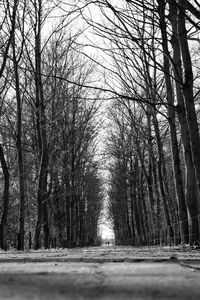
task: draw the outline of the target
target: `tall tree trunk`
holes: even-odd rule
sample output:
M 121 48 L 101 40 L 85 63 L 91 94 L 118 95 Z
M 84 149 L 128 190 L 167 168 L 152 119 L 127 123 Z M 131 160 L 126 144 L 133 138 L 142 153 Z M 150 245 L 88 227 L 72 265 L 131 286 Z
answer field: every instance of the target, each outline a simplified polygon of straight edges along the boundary
M 37 22 L 35 28 L 35 74 L 36 96 L 36 100 L 35 107 L 36 105 L 37 128 L 38 139 L 39 153 L 40 164 L 39 177 L 37 199 L 38 204 L 37 217 L 37 222 L 35 232 L 35 249 L 38 249 L 40 246 L 40 232 L 43 227 L 44 239 L 44 247 L 47 248 L 49 247 L 49 236 L 48 213 L 47 185 L 48 167 L 48 150 L 47 146 L 46 123 L 45 106 L 44 99 L 42 79 L 41 70 L 41 37 L 42 1 L 38 0 L 38 4 L 36 1 L 35 3 L 37 15 Z
M 148 161 L 148 173 L 147 173 L 143 155 L 141 152 L 140 146 L 138 142 L 136 142 L 137 146 L 137 153 L 140 161 L 141 167 L 142 165 L 142 170 L 144 174 L 147 185 L 148 191 L 148 196 L 150 211 L 149 210 L 149 215 L 152 231 L 154 231 L 153 212 L 154 214 L 153 204 L 154 200 L 153 199 L 153 189 L 152 182 L 151 165 L 151 161 Z
M 153 150 L 152 139 L 151 120 L 151 116 L 152 114 L 151 112 L 152 108 L 148 105 L 147 110 L 147 123 L 148 141 L 148 181 L 147 179 L 148 185 L 148 191 L 150 203 L 151 213 L 151 217 L 153 226 L 152 228 L 155 233 L 155 221 L 154 202 L 155 204 L 153 189 L 153 169 L 152 154 Z
M 195 109 L 193 90 L 193 72 L 191 59 L 188 41 L 186 25 L 186 16 L 185 11 L 187 0 L 178 0 L 178 23 L 177 21 L 178 27 L 178 35 L 181 54 L 184 77 L 182 88 L 182 90 L 184 101 L 186 112 L 187 121 L 189 130 L 192 153 L 193 163 L 199 192 L 200 194 L 200 139 L 198 126 L 197 117 Z M 198 214 L 198 210 L 196 213 Z
M 52 195 L 53 199 L 53 203 L 54 217 L 56 225 L 58 232 L 57 237 L 56 237 L 58 242 L 55 244 L 58 244 L 58 247 L 64 247 L 63 242 L 63 233 L 62 235 L 63 230 L 62 221 L 60 213 L 60 200 L 61 200 L 59 196 L 60 186 L 57 171 L 55 171 L 55 172 L 53 175 L 53 191 Z
M 133 194 L 135 199 L 134 200 L 133 204 L 134 216 L 137 233 L 136 237 L 137 235 L 136 245 L 140 245 L 142 234 L 142 229 L 140 220 L 141 216 L 141 211 L 140 213 L 138 205 L 139 197 L 139 177 L 137 173 L 139 169 L 138 166 L 138 158 L 135 154 L 134 159 L 134 170 L 137 170 L 137 172 L 134 172 L 134 177 L 133 179 L 134 183 Z
M 8 217 L 9 201 L 9 173 L 7 165 L 5 159 L 2 146 L 0 143 L 0 160 L 3 172 L 4 178 L 4 184 L 3 203 L 3 211 L 0 226 L 0 245 L 1 249 L 6 250 L 7 250 L 7 221 Z
M 3 172 L 4 178 L 4 186 L 3 207 L 3 212 L 0 225 L 0 246 L 3 250 L 7 250 L 7 220 L 8 216 L 9 200 L 9 173 L 5 159 L 2 147 L 0 143 L 0 160 Z M 15 32 L 16 18 L 17 10 L 19 2 L 18 0 L 13 0 L 13 5 L 12 14 L 10 14 L 11 26 L 9 33 L 8 40 L 6 44 L 4 45 L 5 47 L 0 67 L 0 79 L 2 78 L 6 65 L 10 48 L 12 44 L 13 39 Z M 11 6 L 8 5 L 7 9 Z M 8 10 L 7 12 L 5 13 L 9 14 Z
M 172 240 L 173 234 L 173 230 L 171 224 L 171 217 L 169 211 L 169 207 L 173 205 L 169 192 L 168 184 L 166 180 L 167 176 L 166 171 L 165 160 L 161 140 L 159 126 L 155 109 L 152 109 L 151 113 L 152 117 L 152 122 L 154 127 L 157 146 L 158 160 L 157 166 L 158 174 L 158 182 L 159 186 L 160 194 L 162 201 L 164 212 L 166 224 L 169 229 L 169 234 L 170 240 Z M 146 82 L 146 92 L 148 98 L 152 99 L 153 104 L 156 100 L 156 92 L 157 88 L 156 83 L 156 58 L 154 55 L 154 80 L 152 83 L 152 78 L 150 74 L 149 65 L 146 55 L 146 53 L 144 53 L 144 60 L 146 72 L 145 80 Z M 155 171 L 154 175 L 156 175 Z M 155 176 L 154 177 L 155 180 Z
M 76 136 L 75 125 L 76 121 L 77 105 L 77 99 L 73 97 L 72 104 L 72 117 L 71 121 L 70 140 L 70 222 L 71 220 L 70 229 L 70 243 L 73 248 L 75 242 L 76 223 L 75 225 L 76 210 L 75 212 L 76 206 L 75 202 L 76 200 L 76 195 L 75 176 L 75 170 L 76 150 Z
M 71 245 L 74 246 L 75 238 L 75 226 L 76 228 L 75 219 L 75 161 L 74 146 L 74 142 L 75 142 L 73 138 L 72 137 L 72 142 L 71 159 L 71 187 L 70 204 L 70 216 L 71 224 L 70 229 L 71 227 L 70 239 Z
M 24 250 L 24 234 L 25 212 L 25 191 L 24 187 L 25 187 L 24 167 L 23 160 L 22 139 L 22 107 L 21 102 L 20 87 L 19 78 L 18 67 L 18 63 L 16 55 L 16 49 L 15 38 L 13 38 L 13 62 L 14 66 L 15 82 L 15 86 L 17 105 L 17 137 L 16 144 L 18 156 L 18 163 L 19 183 L 20 205 L 20 225 L 18 237 L 18 244 L 17 246 L 18 250 Z
M 131 230 L 129 216 L 129 212 L 128 197 L 127 182 L 127 177 L 125 176 L 124 180 L 124 184 L 125 190 L 124 188 L 125 196 L 124 194 L 125 198 L 125 206 L 126 222 L 127 234 L 128 240 L 130 240 L 132 236 L 131 234 Z M 127 168 L 127 167 L 128 166 L 124 167 Z
M 123 205 L 124 215 L 124 219 L 125 237 L 126 243 L 129 243 L 129 241 L 131 238 L 131 231 L 129 217 L 129 211 L 128 198 L 127 181 L 127 161 L 125 155 L 125 153 L 123 153 L 123 159 L 122 164 L 120 169 L 122 174 L 120 174 L 121 176 L 121 182 L 123 190 L 122 196 L 123 198 Z
M 160 21 L 160 26 L 162 38 L 163 57 L 164 65 L 164 73 L 166 88 L 168 108 L 168 119 L 170 130 L 171 149 L 173 164 L 173 168 L 175 183 L 177 203 L 178 205 L 179 221 L 186 223 L 186 226 L 181 226 L 181 239 L 182 243 L 185 243 L 185 237 L 188 236 L 188 227 L 186 222 L 187 218 L 187 213 L 185 197 L 181 170 L 179 154 L 179 150 L 177 138 L 177 133 L 175 121 L 175 113 L 174 100 L 173 89 L 171 81 L 170 70 L 170 54 L 168 49 L 167 34 L 166 30 L 165 9 L 165 1 L 159 1 L 160 5 L 159 13 Z
M 158 170 L 158 178 L 160 190 L 164 211 L 165 216 L 166 224 L 169 230 L 169 236 L 172 241 L 174 235 L 171 222 L 169 210 L 167 197 L 165 191 L 165 187 L 162 169 L 162 165 L 165 163 L 164 160 L 164 156 L 162 147 L 160 134 L 157 117 L 155 111 L 153 111 L 153 121 L 156 139 L 157 144 L 158 156 L 158 166 L 157 164 Z
M 130 155 L 130 176 L 129 180 L 130 188 L 130 194 L 131 210 L 131 223 L 132 237 L 133 245 L 135 245 L 135 230 L 134 213 L 134 206 L 135 196 L 133 192 L 135 183 L 134 180 L 134 174 L 133 165 L 134 167 L 133 163 L 132 152 Z
M 143 202 L 142 196 L 144 196 L 142 192 L 143 187 L 144 189 L 143 184 L 141 187 L 141 179 L 143 176 L 142 171 L 141 169 L 138 175 L 137 184 L 137 207 L 139 216 L 140 228 L 141 231 L 140 236 L 140 245 L 145 245 L 146 243 L 145 229 L 144 220 L 144 214 L 142 202 Z M 145 220 L 145 222 L 148 222 L 148 220 Z
M 144 240 L 144 245 L 147 245 L 149 240 L 148 238 L 151 233 L 151 235 L 152 245 L 155 241 L 154 234 L 155 233 L 154 230 L 150 230 L 149 222 L 148 221 L 148 215 L 145 198 L 144 183 L 145 185 L 144 178 L 144 174 L 145 173 L 141 172 L 140 179 L 140 185 L 139 192 L 141 205 L 141 209 L 142 213 L 141 216 L 143 224 Z
M 152 163 L 150 150 L 152 147 L 151 125 L 150 122 L 151 115 L 149 109 L 150 108 L 147 108 L 148 112 L 147 113 L 147 121 L 148 141 L 148 157 L 149 155 L 148 164 L 148 170 L 147 172 L 146 167 L 144 162 L 144 158 L 141 152 L 139 138 L 138 140 L 137 131 L 137 127 L 134 125 L 136 124 L 134 115 L 135 113 L 135 107 L 134 109 L 134 114 L 130 107 L 127 107 L 130 116 L 132 121 L 132 125 L 131 126 L 135 133 L 136 137 L 136 138 L 134 142 L 136 144 L 137 152 L 143 171 L 147 184 L 148 192 L 148 197 L 150 209 L 149 215 L 152 229 L 153 232 L 155 230 L 154 223 L 154 201 L 152 175 Z
M 190 228 L 190 233 L 186 234 L 185 241 L 188 242 L 188 236 L 190 236 L 190 244 L 194 244 L 194 241 L 198 239 L 198 231 L 199 233 L 198 224 L 198 218 L 195 218 L 197 214 L 198 210 L 199 201 L 198 197 L 196 180 L 194 167 L 192 159 L 192 155 L 190 141 L 189 131 L 186 116 L 183 94 L 181 88 L 183 81 L 182 68 L 180 48 L 179 44 L 178 35 L 177 12 L 178 12 L 176 3 L 172 0 L 169 1 L 169 10 L 170 8 L 169 18 L 172 28 L 172 35 L 171 42 L 173 50 L 173 63 L 174 67 L 173 69 L 175 81 L 176 88 L 177 102 L 177 108 L 176 110 L 181 130 L 181 138 L 183 143 L 186 172 L 185 188 L 186 202 L 188 210 L 190 222 L 189 230 Z M 184 221 L 182 221 L 180 226 L 185 228 L 182 230 L 188 230 L 184 227 L 188 227 L 188 223 L 187 219 Z
M 76 245 L 78 246 L 80 243 L 80 212 L 79 203 L 80 203 L 79 199 L 79 195 L 77 195 L 76 198 L 76 210 L 75 208 L 76 214 Z
M 4 40 L 4 45 L 5 49 L 4 49 L 2 58 L 1 62 L 0 71 L 0 78 L 2 77 L 4 70 L 5 69 L 7 60 L 9 55 L 9 51 L 12 44 L 13 39 L 15 32 L 16 18 L 17 10 L 19 2 L 19 0 L 14 0 L 13 2 L 13 6 L 12 15 L 10 15 L 11 24 L 11 27 L 9 33 L 7 44 L 6 45 Z M 7 8 L 8 10 L 10 7 L 9 2 Z M 6 11 L 6 14 L 10 14 L 10 12 Z

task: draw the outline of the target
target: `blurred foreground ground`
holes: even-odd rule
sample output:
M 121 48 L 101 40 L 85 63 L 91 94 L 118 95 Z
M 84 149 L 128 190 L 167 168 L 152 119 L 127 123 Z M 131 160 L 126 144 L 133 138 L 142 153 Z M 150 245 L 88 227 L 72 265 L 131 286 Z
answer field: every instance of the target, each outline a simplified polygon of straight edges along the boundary
M 189 248 L 169 247 L 162 248 L 156 247 L 146 247 L 142 248 L 134 247 L 105 247 L 99 247 L 68 250 L 68 249 L 21 252 L 12 251 L 8 252 L 0 251 L 0 299 L 46 299 L 50 300 L 57 299 L 102 299 L 121 300 L 132 299 L 136 300 L 145 299 L 200 299 L 200 250 L 190 250 Z

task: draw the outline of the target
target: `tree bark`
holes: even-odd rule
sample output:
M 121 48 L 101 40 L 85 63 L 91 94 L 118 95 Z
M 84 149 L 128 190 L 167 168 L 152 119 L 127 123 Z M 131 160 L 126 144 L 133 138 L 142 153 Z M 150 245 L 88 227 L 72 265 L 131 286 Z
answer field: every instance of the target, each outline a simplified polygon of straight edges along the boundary
M 17 105 L 17 132 L 16 145 L 18 157 L 18 163 L 19 183 L 20 205 L 20 225 L 18 237 L 18 242 L 17 249 L 23 251 L 24 249 L 24 234 L 25 212 L 25 192 L 24 188 L 25 184 L 24 167 L 23 160 L 22 139 L 22 107 L 21 102 L 20 87 L 19 78 L 18 67 L 18 63 L 16 55 L 16 49 L 15 38 L 13 38 L 13 62 L 14 66 L 15 82 L 15 86 Z
M 8 58 L 9 50 L 12 44 L 13 39 L 15 31 L 16 17 L 17 9 L 19 2 L 19 0 L 14 0 L 13 2 L 13 6 L 12 15 L 10 16 L 11 22 L 11 29 L 9 33 L 7 44 L 6 44 L 3 57 L 1 62 L 0 73 L 0 78 L 2 77 L 4 70 L 6 66 L 6 63 Z M 9 14 L 8 11 L 7 14 Z M 8 6 L 9 8 L 9 5 Z
M 184 78 L 183 80 L 182 91 L 183 95 L 187 121 L 190 137 L 190 141 L 192 153 L 193 164 L 194 166 L 196 179 L 199 193 L 200 193 L 200 139 L 198 125 L 197 117 L 195 108 L 193 90 L 193 72 L 191 59 L 188 41 L 186 25 L 185 16 L 185 10 L 187 2 L 186 0 L 178 0 L 178 22 L 177 20 L 178 28 L 178 36 L 181 54 Z M 200 209 L 196 213 L 197 215 Z M 200 208 L 200 203 L 198 205 Z
M 3 211 L 0 226 L 0 248 L 6 251 L 7 249 L 7 221 L 8 217 L 9 201 L 9 176 L 10 176 L 7 165 L 4 155 L 3 149 L 1 143 L 0 146 L 0 160 L 3 172 L 4 178 L 4 185 L 3 204 Z
M 175 2 L 170 0 L 169 3 L 169 19 L 171 23 L 172 29 L 172 33 L 171 42 L 173 50 L 173 69 L 175 81 L 177 100 L 177 107 L 176 111 L 177 113 L 181 131 L 181 139 L 183 144 L 184 152 L 185 165 L 186 169 L 185 184 L 185 190 L 186 202 L 190 220 L 191 225 L 189 227 L 190 233 L 186 234 L 185 241 L 190 243 L 192 245 L 197 238 L 198 240 L 198 219 L 194 217 L 196 217 L 198 210 L 198 205 L 199 201 L 198 197 L 196 180 L 194 167 L 193 165 L 191 148 L 189 131 L 186 116 L 186 112 L 184 104 L 184 100 L 181 88 L 183 81 L 182 66 L 180 48 L 178 37 L 177 6 Z M 188 226 L 188 222 L 187 218 L 181 222 L 180 226 L 185 228 L 182 230 L 187 230 Z M 188 236 L 190 236 L 190 241 L 189 241 Z
M 169 229 L 169 237 L 172 241 L 174 235 L 170 218 L 170 216 L 168 204 L 167 197 L 165 193 L 165 187 L 162 170 L 162 166 L 164 162 L 163 152 L 160 135 L 157 117 L 155 111 L 153 111 L 153 121 L 156 139 L 157 144 L 158 156 L 158 162 L 157 166 L 158 170 L 158 178 L 161 196 L 163 205 L 166 223 L 166 224 Z
M 134 205 L 135 197 L 133 192 L 134 190 L 134 184 L 135 186 L 134 177 L 134 173 L 133 166 L 134 168 L 132 154 L 130 154 L 130 176 L 129 180 L 130 188 L 130 194 L 131 210 L 131 227 L 132 235 L 133 245 L 135 245 L 135 230 L 134 213 Z
M 173 89 L 171 80 L 170 69 L 170 54 L 168 48 L 166 25 L 165 14 L 165 1 L 159 1 L 159 8 L 160 26 L 162 38 L 163 57 L 164 65 L 164 73 L 166 88 L 168 108 L 168 119 L 170 130 L 171 149 L 173 165 L 174 178 L 176 191 L 176 195 L 178 207 L 179 218 L 180 222 L 185 222 L 187 226 L 181 226 L 180 231 L 181 229 L 181 240 L 184 245 L 185 241 L 185 237 L 188 236 L 188 227 L 186 222 L 187 220 L 187 213 L 185 197 L 181 169 L 180 163 L 179 150 L 177 138 L 177 133 L 175 119 L 175 111 Z
M 37 249 L 40 247 L 40 232 L 43 227 L 44 239 L 44 247 L 47 248 L 49 247 L 49 236 L 48 213 L 47 185 L 48 167 L 48 149 L 47 145 L 46 122 L 45 107 L 44 98 L 42 78 L 41 71 L 41 60 L 42 62 L 41 53 L 41 29 L 42 7 L 42 1 L 38 1 L 38 5 L 35 1 L 35 3 L 37 14 L 36 18 L 37 20 L 35 28 L 35 75 L 36 97 L 36 101 L 35 105 L 36 107 L 37 129 L 38 138 L 39 154 L 40 165 L 39 176 L 38 188 L 37 199 L 38 206 L 37 211 L 37 222 L 35 232 L 35 243 L 34 248 Z

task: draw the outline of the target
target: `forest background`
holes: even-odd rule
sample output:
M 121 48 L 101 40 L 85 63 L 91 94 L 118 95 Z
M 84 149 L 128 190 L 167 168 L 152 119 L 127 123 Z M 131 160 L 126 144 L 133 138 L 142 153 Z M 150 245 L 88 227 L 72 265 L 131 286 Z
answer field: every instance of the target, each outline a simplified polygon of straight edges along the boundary
M 102 215 L 105 211 L 115 235 L 116 244 L 133 245 L 162 244 L 197 244 L 200 238 L 200 149 L 199 126 L 199 55 L 200 5 L 198 1 L 175 0 L 67 1 L 28 0 L 18 1 L 2 0 L 0 18 L 0 159 L 2 168 L 0 173 L 1 199 L 0 247 L 5 250 L 12 247 L 22 250 L 29 248 L 70 247 L 96 245 L 100 242 L 98 235 Z

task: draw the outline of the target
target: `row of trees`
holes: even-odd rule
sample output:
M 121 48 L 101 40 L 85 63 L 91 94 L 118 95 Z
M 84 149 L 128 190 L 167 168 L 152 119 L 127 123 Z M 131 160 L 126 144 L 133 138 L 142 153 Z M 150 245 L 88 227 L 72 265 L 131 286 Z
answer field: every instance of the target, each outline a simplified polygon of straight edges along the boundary
M 82 48 L 78 43 L 81 32 L 71 26 L 77 16 L 74 8 L 66 10 L 63 18 L 61 14 L 59 1 L 46 1 L 36 0 L 10 1 L 1 1 L 0 26 L 0 122 L 0 158 L 2 170 L 0 174 L 1 200 L 0 205 L 0 247 L 5 250 L 9 247 L 17 247 L 20 251 L 27 247 L 37 249 L 41 247 L 68 247 L 90 245 L 94 245 L 97 241 L 98 224 L 101 211 L 103 194 L 98 162 L 95 157 L 99 122 L 96 117 L 99 110 L 99 106 L 96 101 L 99 97 L 99 93 L 85 87 L 91 82 L 95 82 L 95 74 L 94 65 L 82 56 Z M 55 21 L 57 13 L 60 21 Z M 52 18 L 55 23 L 51 23 Z
M 110 138 L 108 143 L 107 150 L 111 158 L 109 184 L 108 194 L 109 198 L 108 204 L 109 216 L 114 229 L 117 243 L 142 245 L 154 243 L 165 243 L 180 242 L 179 233 L 179 228 L 172 226 L 179 221 L 179 217 L 174 184 L 172 162 L 170 155 L 170 144 L 168 128 L 168 124 L 163 121 L 162 128 L 158 125 L 158 121 L 155 114 L 154 120 L 150 121 L 153 116 L 150 116 L 148 109 L 138 106 L 133 107 L 132 102 L 126 101 L 127 107 L 123 103 L 116 103 L 114 108 L 110 114 L 111 123 Z M 182 236 L 182 242 L 188 242 L 188 232 Z M 188 229 L 187 216 L 182 225 Z
M 6 249 L 10 244 L 22 250 L 27 242 L 31 248 L 34 234 L 34 248 L 54 246 L 69 246 L 96 244 L 98 225 L 103 199 L 102 182 L 99 172 L 99 164 L 95 158 L 97 135 L 100 126 L 99 109 L 100 90 L 108 93 L 108 99 L 113 98 L 109 111 L 110 120 L 106 150 L 109 158 L 108 203 L 109 216 L 116 236 L 117 243 L 127 243 L 148 244 L 150 237 L 153 242 L 189 242 L 191 245 L 199 240 L 200 184 L 200 142 L 198 121 L 199 99 L 199 38 L 199 1 L 177 0 L 77 1 L 73 3 L 60 1 L 34 0 L 13 1 L 5 0 L 1 2 L 0 53 L 0 159 L 2 168 L 0 184 L 2 188 L 0 235 L 1 248 Z M 82 45 L 88 31 L 82 27 L 84 21 L 97 33 L 98 46 L 93 39 L 92 48 L 102 52 L 106 63 L 89 59 L 90 54 Z M 105 86 L 99 87 L 99 80 L 96 70 L 101 67 Z M 77 30 L 77 21 L 81 22 L 81 30 Z M 51 19 L 56 23 L 50 30 Z M 57 14 L 59 22 L 55 22 Z
M 200 141 L 198 121 L 199 99 L 199 21 L 200 17 L 198 1 L 176 0 L 145 0 L 109 1 L 89 1 L 101 12 L 104 21 L 99 22 L 92 18 L 88 20 L 85 13 L 85 17 L 105 42 L 102 50 L 107 54 L 106 77 L 107 88 L 112 94 L 115 99 L 110 110 L 110 128 L 107 150 L 111 158 L 109 186 L 109 202 L 108 207 L 110 218 L 118 243 L 147 243 L 150 236 L 154 243 L 163 239 L 167 242 L 188 242 L 192 245 L 200 239 L 199 226 L 200 198 Z M 161 228 L 166 228 L 166 232 L 161 234 Z

